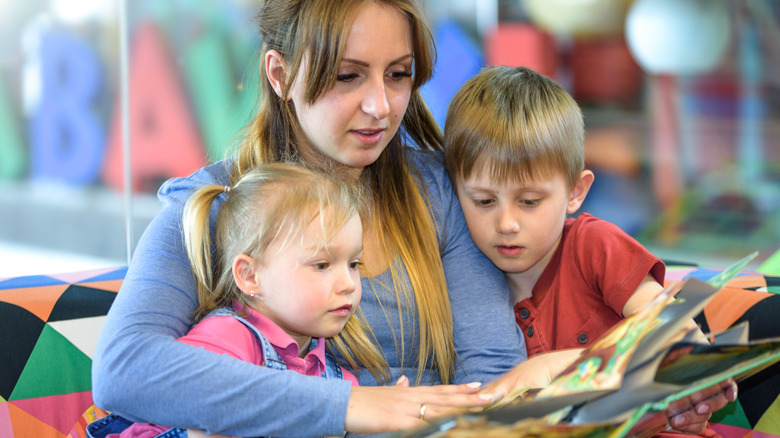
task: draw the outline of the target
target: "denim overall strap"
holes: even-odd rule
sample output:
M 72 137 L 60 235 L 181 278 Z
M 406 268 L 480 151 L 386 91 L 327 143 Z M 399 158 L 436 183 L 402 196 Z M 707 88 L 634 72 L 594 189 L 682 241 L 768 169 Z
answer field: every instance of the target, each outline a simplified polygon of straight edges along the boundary
M 267 339 L 260 331 L 260 330 L 244 318 L 240 316 L 233 310 L 229 308 L 224 307 L 215 310 L 209 313 L 206 318 L 213 316 L 229 316 L 239 321 L 251 330 L 254 334 L 256 338 L 260 343 L 263 351 L 263 363 L 260 365 L 270 368 L 280 370 L 286 370 L 287 368 L 286 364 L 281 358 L 278 353 L 273 347 Z
M 324 371 L 321 376 L 330 379 L 343 379 L 343 373 L 342 368 L 339 364 L 337 360 L 334 356 L 327 352 L 326 351 L 325 356 L 326 362 Z

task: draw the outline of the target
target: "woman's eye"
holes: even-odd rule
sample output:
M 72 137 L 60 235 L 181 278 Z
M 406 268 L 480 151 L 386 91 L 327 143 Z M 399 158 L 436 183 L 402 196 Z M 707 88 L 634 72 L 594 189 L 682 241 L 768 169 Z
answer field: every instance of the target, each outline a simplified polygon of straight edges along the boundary
M 356 79 L 359 76 L 355 73 L 345 73 L 343 74 L 338 74 L 337 77 L 337 81 L 342 82 L 350 82 Z
M 398 81 L 406 78 L 410 78 L 412 76 L 410 72 L 404 71 L 396 71 L 398 72 L 394 72 L 390 73 L 390 77 L 393 79 Z

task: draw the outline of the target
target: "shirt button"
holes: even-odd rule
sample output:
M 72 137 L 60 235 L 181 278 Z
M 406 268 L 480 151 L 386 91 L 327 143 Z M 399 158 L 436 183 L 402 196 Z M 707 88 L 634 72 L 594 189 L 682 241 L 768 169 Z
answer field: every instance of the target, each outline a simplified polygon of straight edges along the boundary
M 530 338 L 531 337 L 534 335 L 535 331 L 533 326 L 530 326 L 527 330 L 527 334 Z
M 520 308 L 518 312 L 519 316 L 523 319 L 527 319 L 530 315 L 530 311 L 526 308 Z
M 588 341 L 588 337 L 585 333 L 581 333 L 578 337 L 578 342 L 581 344 L 586 344 Z

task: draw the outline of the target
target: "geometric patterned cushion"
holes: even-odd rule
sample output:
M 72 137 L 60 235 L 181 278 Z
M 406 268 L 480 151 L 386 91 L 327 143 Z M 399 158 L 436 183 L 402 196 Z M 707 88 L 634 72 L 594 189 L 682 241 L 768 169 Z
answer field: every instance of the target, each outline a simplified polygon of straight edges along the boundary
M 97 339 L 105 318 L 126 273 L 126 267 L 44 276 L 40 275 L 0 279 L 0 375 L 0 437 L 14 438 L 79 436 L 79 423 L 95 416 L 105 416 L 104 411 L 92 409 L 91 365 Z

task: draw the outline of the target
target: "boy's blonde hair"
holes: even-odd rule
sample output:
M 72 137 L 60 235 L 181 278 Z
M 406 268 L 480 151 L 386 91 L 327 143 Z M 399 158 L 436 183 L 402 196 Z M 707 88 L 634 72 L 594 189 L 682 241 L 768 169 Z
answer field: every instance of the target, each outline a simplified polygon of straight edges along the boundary
M 422 10 L 416 0 L 265 0 L 258 18 L 260 35 L 263 41 L 260 59 L 270 50 L 279 51 L 287 65 L 286 75 L 294 79 L 307 60 L 304 97 L 311 104 L 334 86 L 352 23 L 362 4 L 375 3 L 395 9 L 409 19 L 414 59 L 410 99 L 399 130 L 377 161 L 365 168 L 360 179 L 369 200 L 369 214 L 367 219 L 378 242 L 382 257 L 391 262 L 390 270 L 394 285 L 395 305 L 403 328 L 416 312 L 419 332 L 408 335 L 419 340 L 419 349 L 415 350 L 419 384 L 426 368 L 431 367 L 443 383 L 450 383 L 456 364 L 451 310 L 439 247 L 436 228 L 419 175 L 409 164 L 405 142 L 410 141 L 422 150 L 442 150 L 442 133 L 418 89 L 432 77 L 436 54 L 433 37 L 422 15 Z M 262 90 L 259 110 L 247 126 L 234 163 L 231 178 L 236 180 L 256 166 L 271 162 L 300 160 L 301 130 L 293 107 L 288 98 L 293 81 L 285 82 L 280 98 L 271 87 L 261 62 L 260 79 Z M 406 333 L 394 334 L 400 341 L 398 362 L 405 363 L 406 352 L 412 350 L 402 342 Z M 404 268 L 412 287 L 402 281 Z M 371 282 L 372 289 L 385 287 L 377 282 Z M 323 154 L 321 166 L 327 167 L 327 158 Z M 374 291 L 382 305 L 381 294 Z
M 514 181 L 529 181 L 550 176 L 555 172 L 562 172 L 568 187 L 572 188 L 584 169 L 584 123 L 580 108 L 567 91 L 555 81 L 526 67 L 514 68 L 503 66 L 485 68 L 463 85 L 453 98 L 447 112 L 444 136 L 446 166 L 452 178 L 459 176 L 465 179 L 488 172 L 491 179 L 503 183 Z
M 295 164 L 274 163 L 255 168 L 230 187 L 211 185 L 202 187 L 191 196 L 185 206 L 183 222 L 186 249 L 197 282 L 199 305 L 192 319 L 197 322 L 213 310 L 239 302 L 246 308 L 251 306 L 251 299 L 236 286 L 232 271 L 233 260 L 242 253 L 258 261 L 276 254 L 265 254 L 273 242 L 282 241 L 280 252 L 300 236 L 310 224 L 316 223 L 322 231 L 318 247 L 322 247 L 353 217 L 362 213 L 363 203 L 357 189 L 343 181 Z M 357 317 L 350 318 L 340 334 L 326 341 L 328 348 L 337 350 L 351 368 L 357 371 L 358 363 L 369 370 L 377 379 L 385 378 L 386 362 L 376 347 L 373 335 L 358 312 Z M 227 197 L 217 214 L 214 243 L 209 232 L 210 210 L 215 199 L 223 195 Z

